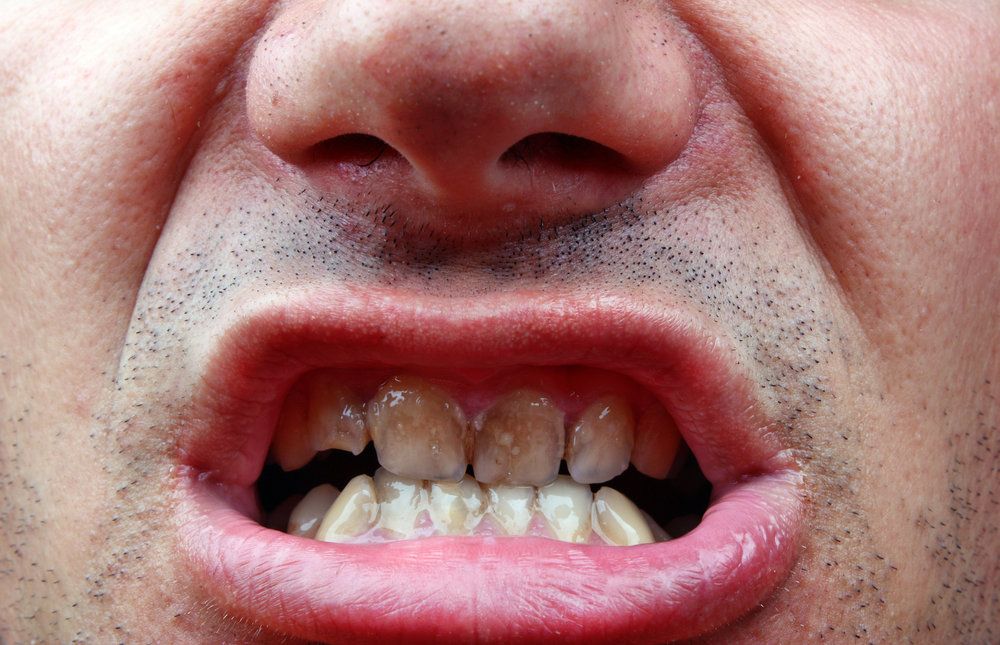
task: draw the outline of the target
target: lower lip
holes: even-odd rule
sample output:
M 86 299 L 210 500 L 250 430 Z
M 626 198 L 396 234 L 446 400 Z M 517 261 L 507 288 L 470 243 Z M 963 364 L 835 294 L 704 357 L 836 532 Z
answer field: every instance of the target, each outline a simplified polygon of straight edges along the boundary
M 500 538 L 444 537 L 370 545 L 331 544 L 296 537 L 262 527 L 247 516 L 254 507 L 251 490 L 212 483 L 194 471 L 184 471 L 180 483 L 180 545 L 195 575 L 225 612 L 279 633 L 312 640 L 361 643 L 410 642 L 660 642 L 697 636 L 732 621 L 761 604 L 790 571 L 803 522 L 799 475 L 788 471 L 757 476 L 720 489 L 697 529 L 673 541 L 627 548 L 583 546 L 536 538 Z

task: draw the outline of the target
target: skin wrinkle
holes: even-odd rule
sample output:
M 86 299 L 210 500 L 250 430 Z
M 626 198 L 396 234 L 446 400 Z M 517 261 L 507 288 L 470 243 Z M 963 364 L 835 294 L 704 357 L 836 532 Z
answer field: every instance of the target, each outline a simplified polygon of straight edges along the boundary
M 714 635 L 721 642 L 749 642 L 758 634 L 880 642 L 994 641 L 997 602 L 996 523 L 984 518 L 996 507 L 997 402 L 991 375 L 999 373 L 994 337 L 985 366 L 951 382 L 948 392 L 971 394 L 911 410 L 895 399 L 891 373 L 866 365 L 865 356 L 882 356 L 878 334 L 868 334 L 855 308 L 844 307 L 842 285 L 833 283 L 814 249 L 831 250 L 796 226 L 796 207 L 768 193 L 773 186 L 797 185 L 772 158 L 749 148 L 741 153 L 749 173 L 764 178 L 755 189 L 720 180 L 717 193 L 661 206 L 651 188 L 607 209 L 563 224 L 526 226 L 502 244 L 478 249 L 409 222 L 404 204 L 383 203 L 375 196 L 329 198 L 286 179 L 271 185 L 252 160 L 226 157 L 226 147 L 246 134 L 226 122 L 240 92 L 232 92 L 216 114 L 203 118 L 200 146 L 171 204 L 171 212 L 139 289 L 122 289 L 137 296 L 118 364 L 96 379 L 106 391 L 80 403 L 79 417 L 93 416 L 87 426 L 59 421 L 55 435 L 82 434 L 89 448 L 83 455 L 104 455 L 86 506 L 95 510 L 78 529 L 88 547 L 82 573 L 45 566 L 36 548 L 54 536 L 52 510 L 73 503 L 72 491 L 87 479 L 46 480 L 25 447 L 38 446 L 31 434 L 48 423 L 33 375 L 45 364 L 45 347 L 24 354 L 14 347 L 0 349 L 0 588 L 0 621 L 0 638 L 17 642 L 24 632 L 56 640 L 150 640 L 140 612 L 173 616 L 168 628 L 188 638 L 286 640 L 200 596 L 173 552 L 156 538 L 169 530 L 171 499 L 161 487 L 171 479 L 178 421 L 195 383 L 203 340 L 224 328 L 227 312 L 244 300 L 295 286 L 333 282 L 373 288 L 387 286 L 464 297 L 521 289 L 572 290 L 582 282 L 607 291 L 626 289 L 656 304 L 686 303 L 737 343 L 739 360 L 750 367 L 783 424 L 774 430 L 797 455 L 806 475 L 811 529 L 793 574 L 760 610 Z M 917 531 L 914 537 L 884 535 L 871 526 L 880 509 L 863 489 L 903 480 L 872 478 L 880 466 L 865 455 L 892 456 L 876 439 L 890 428 L 928 428 L 923 415 L 946 428 L 946 500 L 925 496 L 909 504 L 893 489 L 882 503 L 906 507 L 903 523 Z M 719 108 L 739 135 L 753 138 L 756 121 L 731 104 Z M 908 598 L 905 593 L 926 563 L 936 575 L 925 595 Z M 138 591 L 147 586 L 167 591 L 166 612 Z M 134 615 L 116 604 L 121 597 L 136 597 Z M 981 351 L 980 341 L 966 336 L 964 355 Z M 913 444 L 934 451 L 941 444 Z

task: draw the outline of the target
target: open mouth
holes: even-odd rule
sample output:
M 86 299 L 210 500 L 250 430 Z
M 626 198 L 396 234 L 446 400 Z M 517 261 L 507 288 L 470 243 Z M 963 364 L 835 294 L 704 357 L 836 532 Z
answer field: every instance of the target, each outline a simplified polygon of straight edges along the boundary
M 334 290 L 289 295 L 239 311 L 206 354 L 203 385 L 182 432 L 178 495 L 181 545 L 196 578 L 227 613 L 275 632 L 312 640 L 359 642 L 396 641 L 659 642 L 705 634 L 758 606 L 789 572 L 801 527 L 800 477 L 730 348 L 684 311 L 643 307 L 624 299 L 542 301 L 531 295 L 463 302 L 388 292 L 356 297 Z

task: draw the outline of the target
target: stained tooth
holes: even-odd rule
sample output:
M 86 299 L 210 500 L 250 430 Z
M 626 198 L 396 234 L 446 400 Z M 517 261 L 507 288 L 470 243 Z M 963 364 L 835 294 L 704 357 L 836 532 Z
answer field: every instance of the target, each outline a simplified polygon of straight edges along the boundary
M 608 543 L 623 546 L 652 543 L 655 539 L 642 513 L 634 503 L 621 493 L 609 487 L 603 487 L 594 494 L 593 511 L 593 528 Z
M 587 407 L 568 435 L 566 453 L 568 470 L 573 479 L 581 483 L 597 483 L 607 481 L 627 470 L 634 443 L 634 417 L 629 403 L 621 397 L 613 395 L 600 398 Z
M 564 449 L 564 415 L 546 396 L 529 390 L 518 390 L 503 398 L 481 416 L 477 423 L 473 464 L 476 479 L 487 484 L 507 484 L 541 486 L 550 482 L 556 477 Z
M 423 482 L 395 475 L 383 468 L 379 468 L 374 475 L 375 490 L 379 505 L 379 527 L 395 532 L 403 536 L 408 536 L 415 527 L 417 516 L 421 509 L 421 498 L 424 494 Z
M 310 490 L 302 500 L 293 509 L 289 518 L 287 533 L 312 538 L 317 534 L 320 524 L 331 505 L 335 502 L 339 494 L 338 489 L 328 484 L 322 484 Z
M 391 472 L 418 479 L 457 481 L 461 479 L 466 469 L 465 443 L 467 439 L 467 423 L 459 406 L 446 394 L 431 384 L 414 377 L 394 377 L 381 386 L 367 407 L 367 421 L 380 464 Z
M 311 380 L 308 387 L 309 405 L 308 424 L 314 447 L 318 450 L 339 449 L 351 452 L 356 455 L 361 453 L 370 439 L 364 416 L 363 402 L 351 390 L 324 377 L 320 376 Z
M 449 535 L 460 535 L 469 534 L 478 524 L 487 508 L 487 497 L 476 480 L 466 474 L 460 482 L 431 482 L 429 496 L 430 512 L 434 523 L 440 532 Z
M 524 535 L 530 523 L 534 509 L 535 495 L 535 489 L 530 486 L 497 485 L 488 488 L 488 493 L 490 512 L 508 535 L 515 536 Z
M 359 475 L 349 482 L 326 513 L 316 533 L 316 539 L 328 542 L 340 542 L 347 541 L 368 531 L 376 521 L 378 513 L 378 507 L 373 478 L 366 475 Z
M 287 396 L 279 417 L 272 446 L 272 450 L 275 458 L 284 471 L 290 471 L 300 468 L 310 461 L 317 451 L 312 442 L 312 438 L 308 432 L 308 397 L 304 392 L 294 388 Z
M 635 442 L 631 455 L 631 461 L 638 471 L 651 477 L 662 479 L 666 477 L 677 454 L 680 441 L 680 435 L 675 422 L 666 410 L 660 404 L 654 404 L 640 416 L 636 429 Z
M 547 521 L 556 538 L 563 541 L 581 543 L 589 539 L 591 532 L 591 503 L 593 497 L 589 486 L 578 483 L 566 476 L 559 476 L 556 480 L 538 490 L 537 507 Z

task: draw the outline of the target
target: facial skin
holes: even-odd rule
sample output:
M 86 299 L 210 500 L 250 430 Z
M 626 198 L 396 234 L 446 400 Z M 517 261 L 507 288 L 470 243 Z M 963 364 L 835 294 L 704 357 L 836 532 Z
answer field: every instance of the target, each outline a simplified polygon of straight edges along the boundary
M 792 571 L 758 609 L 701 637 L 710 642 L 991 642 L 1000 628 L 997 460 L 1000 417 L 1000 212 L 1000 113 L 1000 6 L 993 2 L 863 2 L 695 0 L 567 3 L 341 2 L 336 1 L 145 3 L 105 1 L 76 5 L 7 2 L 0 10 L 0 570 L 0 641 L 89 641 L 237 641 L 281 639 L 280 629 L 231 612 L 226 600 L 206 590 L 176 544 L 176 474 L 192 399 L 219 337 L 261 305 L 332 285 L 411 299 L 445 295 L 461 306 L 507 293 L 626 295 L 650 307 L 680 307 L 720 338 L 762 391 L 777 439 L 801 469 L 805 525 Z M 589 148 L 575 166 L 542 146 L 503 151 L 538 132 L 562 132 L 599 142 L 627 161 L 625 171 Z M 395 148 L 318 146 L 354 131 L 375 135 Z

